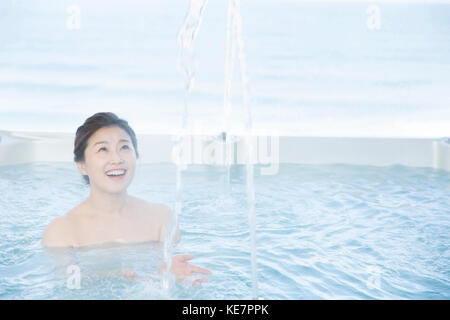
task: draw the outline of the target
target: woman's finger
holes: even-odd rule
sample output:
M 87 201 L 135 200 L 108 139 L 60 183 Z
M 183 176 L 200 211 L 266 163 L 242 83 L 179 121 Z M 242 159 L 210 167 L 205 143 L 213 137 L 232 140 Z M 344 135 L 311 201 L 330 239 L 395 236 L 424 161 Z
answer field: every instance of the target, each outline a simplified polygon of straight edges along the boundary
M 185 261 L 193 259 L 195 257 L 191 254 L 183 254 L 178 256 L 180 257 L 182 261 Z
M 134 277 L 136 274 L 136 272 L 130 269 L 122 269 L 121 272 L 122 276 L 130 277 Z
M 196 272 L 206 274 L 211 274 L 211 271 L 207 269 L 200 267 L 192 265 L 191 266 L 191 270 L 192 272 Z
M 203 278 L 199 278 L 195 280 L 192 284 L 194 286 L 201 286 L 201 283 L 204 282 L 208 282 L 208 280 L 209 279 L 205 278 L 201 277 Z

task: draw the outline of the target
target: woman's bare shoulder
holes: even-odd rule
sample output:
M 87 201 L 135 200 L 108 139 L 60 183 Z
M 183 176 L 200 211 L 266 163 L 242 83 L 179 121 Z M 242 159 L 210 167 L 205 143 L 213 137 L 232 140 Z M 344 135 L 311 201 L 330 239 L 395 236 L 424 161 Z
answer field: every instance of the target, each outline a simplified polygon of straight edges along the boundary
M 76 221 L 80 211 L 82 205 L 80 204 L 68 212 L 64 215 L 53 219 L 49 224 L 46 229 L 42 241 L 42 245 L 49 247 L 67 247 L 73 245 L 73 233 L 74 225 Z
M 149 202 L 145 200 L 135 197 L 131 197 L 135 204 L 138 208 L 138 211 L 145 215 L 147 217 L 152 218 L 155 220 L 167 222 L 169 220 L 171 213 L 171 209 L 168 205 L 163 203 Z
M 149 225 L 149 227 L 153 229 L 156 228 L 158 231 L 158 237 L 157 237 L 159 241 L 164 241 L 166 231 L 172 212 L 171 208 L 167 204 L 158 202 L 149 202 L 139 198 L 135 198 L 135 202 L 139 204 L 139 210 L 144 216 Z M 179 234 L 180 232 L 177 225 L 176 230 L 176 239 L 179 239 L 180 235 Z
M 55 218 L 50 222 L 45 231 L 42 241 L 42 245 L 49 247 L 66 247 L 72 245 L 72 225 L 70 217 L 66 215 L 59 217 Z
M 162 203 L 153 203 L 137 198 L 134 199 L 138 202 L 143 210 L 139 210 L 149 219 L 149 224 L 158 228 L 158 240 L 162 242 L 165 238 L 165 235 L 168 223 L 171 217 L 172 211 L 170 207 L 166 204 Z M 180 234 L 179 229 L 177 224 L 175 235 L 175 241 L 179 240 Z

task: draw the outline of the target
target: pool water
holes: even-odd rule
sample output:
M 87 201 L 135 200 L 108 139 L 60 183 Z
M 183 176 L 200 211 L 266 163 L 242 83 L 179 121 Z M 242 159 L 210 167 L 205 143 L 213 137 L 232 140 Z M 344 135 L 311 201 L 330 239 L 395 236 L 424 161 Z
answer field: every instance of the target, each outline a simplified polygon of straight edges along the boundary
M 450 299 L 450 173 L 436 169 L 399 166 L 377 167 L 373 166 L 280 164 L 278 174 L 261 176 L 261 166 L 255 166 L 256 234 L 259 297 L 266 299 Z M 65 213 L 87 197 L 89 193 L 73 163 L 32 163 L 0 166 L 0 299 L 250 299 L 251 295 L 250 237 L 245 187 L 245 166 L 232 165 L 230 188 L 225 184 L 225 168 L 205 165 L 190 166 L 183 173 L 183 206 L 179 218 L 181 238 L 176 248 L 176 253 L 189 253 L 195 256 L 191 263 L 210 269 L 209 281 L 200 287 L 189 286 L 190 279 L 164 291 L 156 271 L 162 262 L 163 244 L 149 243 L 130 245 L 107 245 L 78 249 L 44 249 L 40 242 L 46 226 L 52 219 Z M 175 198 L 175 182 L 176 166 L 169 163 L 139 165 L 129 193 L 151 202 L 163 202 L 172 206 Z M 133 269 L 138 277 L 133 281 L 118 274 L 121 269 Z M 81 276 L 78 289 L 73 286 L 73 273 L 68 273 L 71 265 Z

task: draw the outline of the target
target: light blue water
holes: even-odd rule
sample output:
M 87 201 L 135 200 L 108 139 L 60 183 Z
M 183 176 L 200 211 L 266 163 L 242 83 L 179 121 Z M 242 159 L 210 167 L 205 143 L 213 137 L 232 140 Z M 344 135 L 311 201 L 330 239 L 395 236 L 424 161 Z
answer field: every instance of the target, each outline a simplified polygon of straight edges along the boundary
M 305 165 L 281 164 L 277 175 L 260 175 L 260 166 L 255 166 L 256 228 L 259 292 L 264 299 L 388 299 L 450 299 L 450 174 L 440 170 L 399 166 L 382 167 L 339 165 Z M 65 213 L 85 198 L 88 193 L 74 165 L 69 163 L 35 163 L 0 167 L 0 187 L 2 194 L 0 201 L 0 299 L 151 299 L 160 298 L 189 299 L 242 299 L 251 297 L 251 272 L 249 232 L 245 191 L 245 166 L 231 166 L 231 198 L 223 197 L 225 169 L 219 167 L 191 166 L 183 174 L 183 207 L 179 217 L 182 238 L 175 251 L 195 255 L 193 263 L 210 269 L 213 273 L 200 289 L 179 283 L 168 295 L 163 292 L 156 271 L 162 260 L 162 244 L 156 243 L 122 246 L 102 246 L 88 249 L 50 250 L 42 248 L 40 242 L 45 228 L 50 220 Z M 149 201 L 173 203 L 176 167 L 171 164 L 141 165 L 128 192 Z M 66 269 L 69 265 L 79 266 L 81 274 L 80 289 L 68 289 Z M 117 275 L 117 271 L 125 268 L 135 270 L 138 276 L 135 283 Z
M 248 1 L 242 1 L 243 36 L 251 91 L 254 130 L 312 136 L 447 136 L 450 116 L 450 19 L 450 4 L 378 2 L 380 29 L 368 28 L 368 2 L 343 3 L 306 2 L 281 0 L 273 1 Z M 128 119 L 137 132 L 174 132 L 181 126 L 184 78 L 176 71 L 177 35 L 188 9 L 189 1 L 170 0 L 166 1 L 54 0 L 45 1 L 3 0 L 0 5 L 0 130 L 74 131 L 86 117 L 98 111 L 113 111 Z M 216 131 L 223 121 L 223 107 L 227 1 L 217 0 L 208 3 L 195 45 L 197 68 L 195 83 L 189 102 L 193 121 L 192 126 L 198 130 Z M 234 77 L 232 123 L 238 128 L 242 127 L 245 116 L 241 103 L 239 77 Z M 80 10 L 80 29 L 68 29 L 67 23 L 71 16 L 67 10 L 74 3 Z

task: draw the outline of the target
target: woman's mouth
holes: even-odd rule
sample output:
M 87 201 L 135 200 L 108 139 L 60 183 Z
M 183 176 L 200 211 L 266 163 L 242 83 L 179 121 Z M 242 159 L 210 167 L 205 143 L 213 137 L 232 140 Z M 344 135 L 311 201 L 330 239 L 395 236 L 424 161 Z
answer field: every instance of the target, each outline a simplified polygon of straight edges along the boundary
M 125 169 L 115 169 L 111 170 L 108 170 L 105 174 L 110 178 L 114 180 L 118 180 L 122 179 L 125 175 L 127 170 Z

